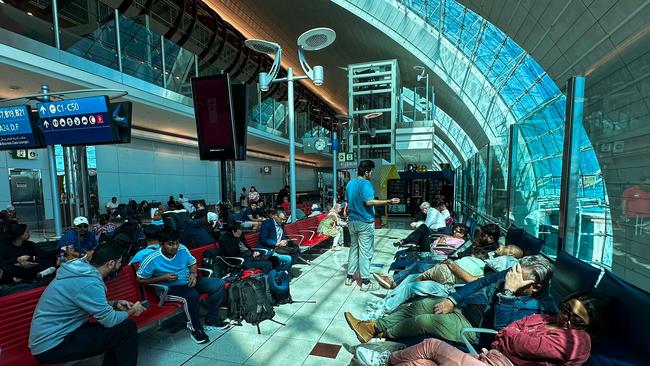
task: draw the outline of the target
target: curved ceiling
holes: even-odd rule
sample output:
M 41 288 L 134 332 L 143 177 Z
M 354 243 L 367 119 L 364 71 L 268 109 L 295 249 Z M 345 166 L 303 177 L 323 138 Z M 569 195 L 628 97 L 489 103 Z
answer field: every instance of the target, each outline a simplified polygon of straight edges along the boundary
M 567 79 L 575 75 L 588 75 L 594 70 L 616 58 L 622 49 L 634 44 L 634 40 L 650 32 L 650 0 L 610 0 L 533 1 L 507 0 L 457 0 L 464 5 L 498 27 L 531 55 L 542 67 L 561 89 L 565 87 Z
M 307 7 L 303 1 L 293 0 L 260 1 L 252 0 L 204 0 L 207 4 L 217 11 L 223 18 L 237 28 L 248 38 L 259 38 L 278 41 L 283 49 L 283 66 L 300 70 L 297 55 L 296 39 L 303 31 L 320 26 L 329 27 L 337 31 L 337 40 L 333 45 L 321 51 L 307 53 L 307 59 L 311 65 L 323 65 L 325 69 L 325 83 L 320 87 L 309 86 L 336 108 L 347 112 L 348 85 L 346 65 L 377 60 L 398 59 L 400 68 L 400 82 L 406 86 L 415 86 L 417 73 L 412 66 L 423 65 L 422 61 L 402 44 L 380 31 L 367 20 L 329 0 L 310 0 Z M 488 143 L 489 139 L 472 113 L 442 79 L 429 68 L 432 84 L 436 91 L 436 105 L 461 124 L 475 146 L 483 146 Z

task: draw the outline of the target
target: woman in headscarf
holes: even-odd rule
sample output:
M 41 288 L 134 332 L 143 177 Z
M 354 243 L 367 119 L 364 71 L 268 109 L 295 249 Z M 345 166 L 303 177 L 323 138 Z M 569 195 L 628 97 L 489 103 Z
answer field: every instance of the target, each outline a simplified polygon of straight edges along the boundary
M 341 208 L 340 204 L 336 203 L 329 212 L 328 214 L 320 223 L 317 230 L 318 234 L 326 235 L 333 238 L 332 250 L 335 251 L 341 250 L 341 243 L 343 236 L 343 229 L 341 225 L 339 225 L 340 218 L 339 215 Z

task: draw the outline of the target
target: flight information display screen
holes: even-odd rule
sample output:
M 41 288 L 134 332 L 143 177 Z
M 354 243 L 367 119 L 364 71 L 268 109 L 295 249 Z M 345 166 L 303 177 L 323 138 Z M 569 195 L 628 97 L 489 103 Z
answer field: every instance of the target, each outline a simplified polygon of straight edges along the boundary
M 0 150 L 11 149 L 15 149 L 38 148 L 42 147 L 40 140 L 34 133 L 32 127 L 31 114 L 28 106 L 20 105 L 22 106 L 13 106 L 0 108 Z
M 92 97 L 51 102 L 36 104 L 39 115 L 38 125 L 42 132 L 44 140 L 47 145 L 86 145 L 115 142 L 117 138 L 116 131 L 109 113 L 107 96 Z

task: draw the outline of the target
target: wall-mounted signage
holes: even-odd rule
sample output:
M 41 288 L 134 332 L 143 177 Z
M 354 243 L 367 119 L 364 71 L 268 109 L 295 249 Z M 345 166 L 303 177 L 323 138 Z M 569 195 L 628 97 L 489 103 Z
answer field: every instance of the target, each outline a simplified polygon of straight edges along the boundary
M 25 105 L 0 108 L 0 150 L 13 149 L 39 148 L 43 147 L 39 137 L 34 134 L 30 109 Z

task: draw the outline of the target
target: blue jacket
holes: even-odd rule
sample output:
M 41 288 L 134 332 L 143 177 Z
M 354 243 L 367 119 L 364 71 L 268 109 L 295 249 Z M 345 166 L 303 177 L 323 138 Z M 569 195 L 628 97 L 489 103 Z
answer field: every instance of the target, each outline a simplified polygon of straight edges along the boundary
M 275 225 L 275 221 L 272 219 L 268 219 L 263 221 L 260 227 L 259 234 L 259 239 L 257 244 L 257 248 L 264 248 L 266 249 L 275 247 L 278 241 L 277 236 Z M 285 240 L 287 239 L 286 233 L 283 231 L 282 239 Z M 284 225 L 281 226 L 284 227 Z
M 461 308 L 473 305 L 485 305 L 480 327 L 498 330 L 505 327 L 515 321 L 534 314 L 557 314 L 557 304 L 547 290 L 532 296 L 506 296 L 503 292 L 506 276 L 509 270 L 494 273 L 467 284 L 448 297 L 457 307 Z

